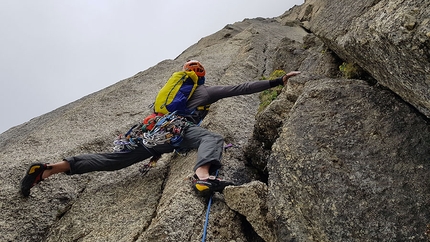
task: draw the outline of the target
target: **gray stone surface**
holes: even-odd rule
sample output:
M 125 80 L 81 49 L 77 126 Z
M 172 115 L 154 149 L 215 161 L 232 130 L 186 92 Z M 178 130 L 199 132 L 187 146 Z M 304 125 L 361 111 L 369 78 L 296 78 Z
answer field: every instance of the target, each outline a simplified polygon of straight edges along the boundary
M 357 64 L 372 75 L 378 82 L 392 90 L 427 116 L 430 117 L 430 95 L 428 91 L 430 87 L 430 2 L 426 0 L 410 1 L 394 0 L 367 0 L 363 1 L 345 0 L 340 1 L 320 0 L 308 0 L 295 17 L 306 22 L 305 26 L 324 41 L 328 46 L 332 50 L 345 61 Z
M 308 241 L 358 241 L 362 240 L 381 241 L 404 240 L 426 241 L 426 226 L 428 226 L 430 187 L 429 181 L 430 127 L 426 119 L 388 90 L 379 89 L 359 80 L 323 79 L 316 81 L 308 82 L 302 94 L 296 102 L 282 128 L 281 135 L 272 147 L 273 153 L 268 163 L 269 183 L 269 208 L 278 224 L 276 232 L 278 240 L 284 238 Z

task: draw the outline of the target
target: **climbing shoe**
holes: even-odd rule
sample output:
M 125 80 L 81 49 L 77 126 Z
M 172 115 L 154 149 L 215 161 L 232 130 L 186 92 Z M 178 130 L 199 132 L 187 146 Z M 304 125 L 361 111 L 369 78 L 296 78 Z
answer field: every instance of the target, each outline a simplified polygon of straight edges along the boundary
M 215 176 L 210 176 L 209 178 L 201 180 L 195 174 L 192 183 L 192 185 L 195 191 L 199 193 L 200 195 L 205 196 L 210 194 L 214 192 L 222 192 L 226 186 L 233 185 L 235 184 L 233 183 L 228 181 L 224 181 L 214 177 Z
M 35 185 L 42 181 L 42 175 L 44 171 L 51 168 L 47 166 L 47 164 L 38 163 L 34 163 L 30 165 L 30 166 L 24 177 L 21 181 L 21 193 L 24 197 L 28 197 L 30 193 L 30 189 Z

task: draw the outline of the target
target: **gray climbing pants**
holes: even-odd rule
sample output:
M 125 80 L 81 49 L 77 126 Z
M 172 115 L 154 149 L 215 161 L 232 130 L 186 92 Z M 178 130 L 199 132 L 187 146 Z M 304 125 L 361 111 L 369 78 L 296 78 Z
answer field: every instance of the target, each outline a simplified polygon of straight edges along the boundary
M 142 161 L 151 157 L 173 152 L 175 148 L 166 142 L 166 144 L 158 145 L 151 148 L 140 145 L 133 150 L 125 152 L 123 152 L 87 154 L 79 155 L 63 159 L 70 164 L 71 170 L 66 174 L 81 174 L 96 171 L 112 171 L 121 169 Z M 191 149 L 197 149 L 197 161 L 193 169 L 194 171 L 201 166 L 209 163 L 211 164 L 210 171 L 213 172 L 221 167 L 221 160 L 223 149 L 223 145 L 224 141 L 222 136 L 213 133 L 199 126 L 190 126 L 185 131 L 183 138 L 183 140 L 177 148 L 186 150 Z

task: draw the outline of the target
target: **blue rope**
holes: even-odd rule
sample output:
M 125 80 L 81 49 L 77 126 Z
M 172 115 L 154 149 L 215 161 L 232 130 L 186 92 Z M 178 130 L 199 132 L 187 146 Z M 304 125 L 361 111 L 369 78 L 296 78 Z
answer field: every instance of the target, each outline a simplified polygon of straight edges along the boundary
M 208 207 L 206 213 L 206 219 L 205 221 L 203 234 L 202 238 L 202 242 L 205 242 L 206 238 L 207 229 L 209 217 L 211 204 L 212 202 L 212 195 L 211 195 L 208 203 Z
M 206 238 L 207 230 L 209 219 L 210 209 L 211 207 L 213 194 L 212 193 L 209 199 L 208 204 L 208 205 L 206 213 L 206 217 L 204 225 L 204 229 L 202 238 L 202 242 L 205 242 Z M 218 175 L 218 169 L 216 172 L 216 178 Z

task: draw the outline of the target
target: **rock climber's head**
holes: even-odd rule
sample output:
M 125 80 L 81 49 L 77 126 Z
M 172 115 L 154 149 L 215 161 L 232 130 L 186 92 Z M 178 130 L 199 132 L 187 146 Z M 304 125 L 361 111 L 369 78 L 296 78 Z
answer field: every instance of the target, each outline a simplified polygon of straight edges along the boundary
M 184 64 L 183 69 L 185 71 L 194 71 L 199 78 L 198 85 L 200 85 L 204 84 L 205 80 L 205 70 L 203 66 L 199 61 L 193 60 L 189 60 Z

